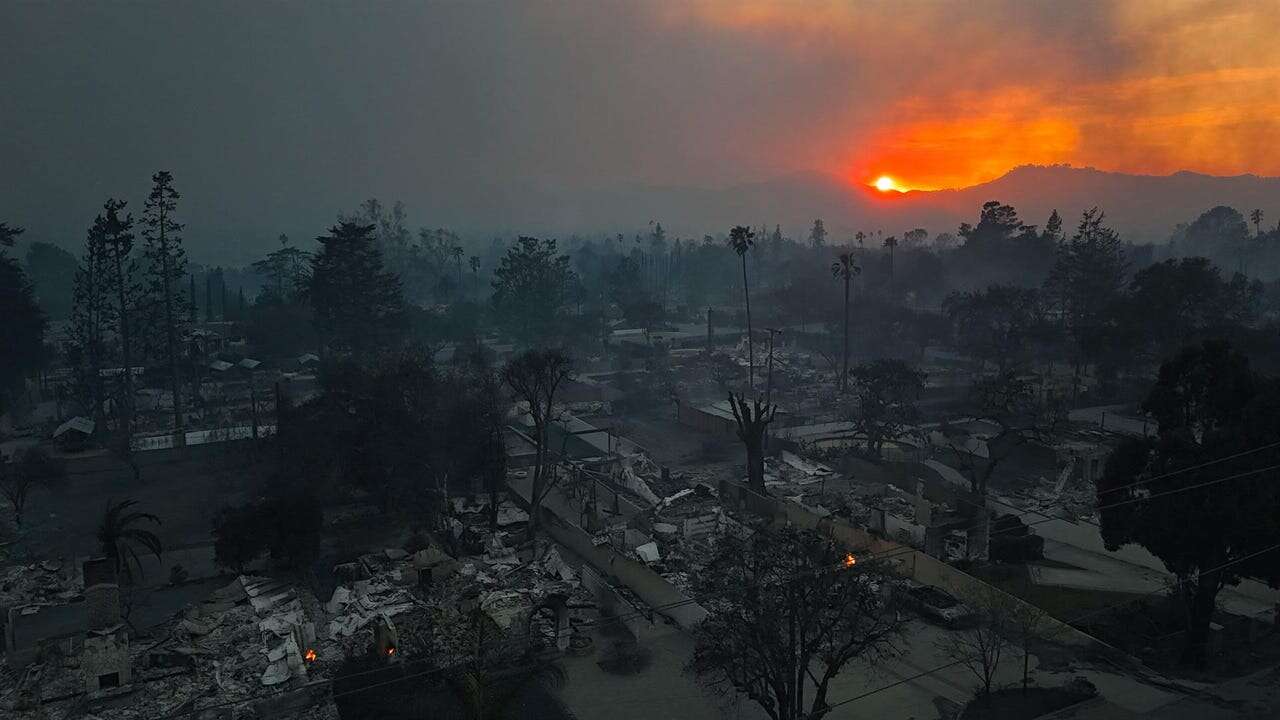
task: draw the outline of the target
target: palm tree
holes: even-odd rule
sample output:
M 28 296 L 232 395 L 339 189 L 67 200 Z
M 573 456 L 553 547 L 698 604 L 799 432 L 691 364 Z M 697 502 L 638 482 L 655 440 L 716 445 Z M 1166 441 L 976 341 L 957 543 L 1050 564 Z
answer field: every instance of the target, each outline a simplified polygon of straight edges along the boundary
M 746 255 L 753 245 L 755 234 L 749 227 L 739 225 L 731 228 L 728 244 L 740 257 L 742 270 L 749 353 L 749 386 L 754 392 L 754 355 L 752 329 L 746 262 Z
M 839 254 L 836 261 L 832 262 L 831 269 L 833 277 L 843 280 L 844 290 L 842 371 L 839 384 L 841 393 L 846 392 L 848 371 L 849 341 L 849 302 L 851 278 L 861 273 L 862 268 L 857 264 L 852 251 L 847 251 Z
M 864 239 L 866 238 L 866 234 L 861 231 L 855 232 L 855 238 L 859 247 L 862 248 L 864 244 Z
M 458 279 L 458 288 L 459 298 L 463 296 L 465 286 L 463 281 L 462 264 L 461 264 L 464 253 L 464 249 L 460 246 L 453 246 L 450 251 L 454 257 L 457 265 Z
M 1254 209 L 1251 213 L 1250 217 L 1252 222 L 1255 224 L 1256 235 L 1260 237 L 1261 235 L 1260 226 L 1264 216 L 1262 209 Z
M 156 515 L 130 510 L 137 504 L 136 500 L 130 499 L 109 505 L 97 532 L 101 553 L 114 561 L 117 573 L 125 581 L 135 580 L 134 572 L 135 568 L 139 579 L 143 574 L 138 548 L 151 552 L 160 561 L 163 550 L 162 543 L 153 532 L 135 526 L 143 520 L 158 525 L 162 522 Z
M 883 240 L 883 246 L 889 250 L 889 284 L 890 296 L 893 292 L 894 278 L 894 250 L 898 244 L 896 237 L 891 235 Z
M 469 257 L 469 266 L 473 273 L 473 280 L 474 290 L 477 300 L 479 299 L 478 278 L 478 272 L 481 262 L 479 257 L 474 255 Z

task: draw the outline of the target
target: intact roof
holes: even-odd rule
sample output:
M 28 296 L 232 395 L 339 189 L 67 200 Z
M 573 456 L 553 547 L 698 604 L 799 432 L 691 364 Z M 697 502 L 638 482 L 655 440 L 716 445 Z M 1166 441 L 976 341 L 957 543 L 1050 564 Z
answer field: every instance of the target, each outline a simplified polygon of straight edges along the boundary
M 221 360 L 215 360 L 209 363 L 210 368 L 215 371 L 222 372 L 234 367 L 231 363 Z
M 245 358 L 239 361 L 238 365 L 245 369 L 252 370 L 261 365 L 261 362 L 257 360 L 249 358 Z

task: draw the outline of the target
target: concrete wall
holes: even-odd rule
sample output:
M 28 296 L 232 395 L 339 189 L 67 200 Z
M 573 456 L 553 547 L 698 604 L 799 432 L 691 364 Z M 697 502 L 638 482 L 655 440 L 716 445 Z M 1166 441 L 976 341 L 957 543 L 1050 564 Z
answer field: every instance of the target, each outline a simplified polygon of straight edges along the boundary
M 944 588 L 959 598 L 971 601 L 989 596 L 993 592 L 1020 606 L 1031 605 L 923 552 L 887 539 L 879 538 L 862 529 L 854 527 L 837 518 L 821 518 L 793 503 L 777 498 L 760 498 L 739 483 L 721 480 L 721 501 L 737 502 L 739 507 L 754 509 L 760 514 L 791 523 L 794 527 L 816 530 L 836 540 L 857 554 L 862 553 L 884 560 L 893 571 L 921 583 Z M 1102 645 L 1100 641 L 1057 619 L 1045 615 L 1042 637 L 1070 645 Z
M 574 552 L 605 576 L 628 588 L 650 607 L 676 606 L 658 611 L 686 630 L 697 625 L 708 613 L 699 605 L 690 601 L 688 597 L 643 563 L 618 553 L 610 545 L 594 546 L 592 536 L 576 524 L 578 512 L 559 492 L 554 490 L 544 499 L 540 516 L 541 528 L 554 539 Z M 527 508 L 530 495 L 529 479 L 508 478 L 508 486 Z
M 599 606 L 602 616 L 600 624 L 609 624 L 620 627 L 631 636 L 634 641 L 641 642 L 652 633 L 656 625 L 647 615 L 639 612 L 644 608 L 637 608 L 613 587 L 611 583 L 596 569 L 588 565 L 580 569 L 583 586 L 589 590 Z
M 149 470 L 169 472 L 186 464 L 198 464 L 202 470 L 239 467 L 245 464 L 248 453 L 254 451 L 254 440 L 239 440 L 233 441 L 134 452 L 134 459 L 146 477 Z M 81 476 L 119 475 L 131 478 L 132 472 L 128 464 L 113 452 L 94 452 L 90 454 L 76 454 L 65 456 L 67 477 L 71 479 Z M 260 460 L 269 461 L 273 455 L 266 452 Z
M 682 402 L 677 407 L 678 419 L 680 423 L 708 433 L 736 438 L 737 429 L 735 420 L 704 411 L 692 405 Z

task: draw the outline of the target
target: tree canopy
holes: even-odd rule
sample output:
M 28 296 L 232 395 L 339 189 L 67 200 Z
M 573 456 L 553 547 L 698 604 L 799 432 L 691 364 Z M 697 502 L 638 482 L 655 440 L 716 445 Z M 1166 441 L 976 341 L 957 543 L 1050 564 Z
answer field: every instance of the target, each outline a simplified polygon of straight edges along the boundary
M 360 355 L 399 345 L 407 328 L 400 281 L 396 274 L 384 269 L 382 256 L 375 244 L 374 226 L 342 221 L 329 229 L 329 234 L 316 239 L 322 248 L 312 259 L 309 293 L 322 341 L 330 347 Z
M 914 433 L 921 418 L 917 404 L 924 387 L 925 375 L 906 362 L 896 359 L 880 359 L 869 363 L 862 364 L 850 371 L 851 387 L 856 406 L 853 413 L 853 422 L 858 432 L 863 435 L 869 452 L 880 457 L 884 443 L 904 438 Z
M 703 683 L 719 691 L 737 690 L 759 705 L 774 720 L 806 720 L 824 717 L 830 710 L 827 695 L 832 679 L 854 661 L 872 662 L 895 653 L 902 625 L 886 607 L 880 570 L 871 563 L 859 563 L 854 556 L 813 531 L 760 529 L 744 539 L 729 533 L 717 545 L 714 558 L 694 577 L 699 599 L 710 615 L 694 629 L 695 652 L 688 666 Z
M 1256 577 L 1274 584 L 1280 581 L 1280 549 L 1273 547 L 1280 536 L 1280 486 L 1275 481 L 1275 468 L 1280 465 L 1280 450 L 1269 446 L 1280 443 L 1280 380 L 1254 373 L 1247 358 L 1222 341 L 1209 341 L 1187 349 L 1161 367 L 1159 377 L 1141 406 L 1159 424 L 1156 439 L 1132 439 L 1119 446 L 1109 459 L 1097 489 L 1104 543 L 1113 550 L 1130 543 L 1140 544 L 1161 559 L 1178 580 L 1177 590 L 1187 604 L 1188 630 L 1184 661 L 1203 662 L 1209 626 L 1219 590 L 1246 577 Z
M 45 313 L 37 302 L 34 289 L 21 265 L 6 253 L 23 230 L 0 222 L 0 317 L 4 318 L 0 323 L 0 384 L 0 412 L 4 411 L 16 387 L 25 376 L 40 367 L 44 359 L 44 335 L 47 322 Z
M 558 253 L 556 240 L 521 236 L 502 258 L 494 273 L 492 302 L 495 322 L 510 335 L 528 346 L 559 337 L 565 330 L 565 307 L 569 285 L 573 274 L 568 256 Z

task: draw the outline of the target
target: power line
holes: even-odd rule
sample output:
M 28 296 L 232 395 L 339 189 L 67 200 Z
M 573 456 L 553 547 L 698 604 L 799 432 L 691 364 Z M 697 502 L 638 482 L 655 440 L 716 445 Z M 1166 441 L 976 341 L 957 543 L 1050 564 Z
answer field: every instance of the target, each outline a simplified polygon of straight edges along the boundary
M 596 628 L 638 617 L 659 613 L 696 603 L 701 600 L 723 594 L 728 591 L 718 591 L 692 597 L 587 623 L 581 624 L 578 628 Z M 469 667 L 473 661 L 469 660 L 450 665 L 437 667 L 369 686 L 364 686 L 333 695 L 335 698 L 397 682 Z M 183 717 L 193 712 L 200 712 L 221 707 L 243 704 L 277 696 L 279 693 L 261 693 L 251 696 L 222 702 L 182 712 L 158 716 L 152 720 L 170 720 Z M 844 561 L 791 575 L 780 582 L 786 582 L 821 573 L 848 569 Z M 871 560 L 887 559 L 900 555 L 917 552 L 914 548 L 905 546 L 862 558 L 856 562 L 864 563 Z M 531 631 L 502 640 L 489 650 L 497 650 L 518 646 L 537 634 Z M 358 677 L 384 671 L 386 668 L 376 668 L 344 676 L 343 679 Z M 334 679 L 322 681 L 332 684 Z M 763 586 L 763 581 L 754 586 Z M 739 588 L 734 591 L 740 591 L 746 588 Z
M 953 661 L 918 674 L 846 699 L 828 706 L 828 710 L 845 705 L 888 690 L 899 685 L 933 674 L 965 662 L 964 659 Z M 1273 551 L 1280 549 L 1280 542 L 1267 548 L 1219 565 L 1207 570 L 1202 570 L 1200 574 L 1217 572 L 1231 566 Z M 1137 598 L 1132 598 L 1121 602 L 1115 603 L 1101 607 L 1065 622 L 1069 625 L 1083 621 L 1097 615 L 1131 603 Z M 1138 597 L 1142 598 L 1167 589 L 1162 587 L 1147 592 Z M 1173 681 L 1166 675 L 1160 673 L 1167 680 Z M 1188 698 L 1200 692 L 1188 694 Z M 1186 581 L 1179 580 L 1178 585 Z
M 602 627 L 608 624 L 651 615 L 655 613 L 665 615 L 667 611 L 690 605 L 722 594 L 726 591 L 717 591 L 689 597 L 678 601 L 636 610 L 613 617 L 579 625 L 580 628 Z M 1280 468 L 1279 464 L 1245 472 L 1141 498 L 1133 498 L 1098 507 L 1100 510 L 1148 500 L 1217 484 L 1242 477 Z M 401 681 L 466 667 L 474 661 L 467 661 L 452 665 L 433 668 L 422 672 L 359 688 L 333 695 L 335 698 Z M 882 552 L 854 558 L 858 562 L 885 560 L 922 551 L 906 545 Z M 821 573 L 847 569 L 843 562 L 824 568 L 816 568 L 784 578 L 781 582 L 793 581 Z M 257 695 L 202 707 L 199 711 L 246 703 L 275 696 L 275 693 Z M 1202 574 L 1216 571 L 1280 548 L 1280 544 L 1229 562 L 1209 570 L 1202 570 Z M 496 649 L 513 647 L 526 642 L 536 634 L 528 631 L 521 635 L 501 641 Z M 1133 602 L 1132 598 L 1123 602 L 1104 607 L 1068 622 L 1078 622 L 1101 612 Z M 836 705 L 847 703 L 910 681 L 913 677 L 841 702 Z M 760 498 L 778 502 L 777 498 L 762 494 L 749 487 L 738 485 L 738 488 Z M 958 660 L 914 677 L 921 677 L 960 664 L 964 660 Z M 380 672 L 384 668 L 378 668 L 344 676 L 344 679 Z M 1040 520 L 1030 523 L 1024 523 L 1024 528 L 1059 519 L 1046 516 Z M 189 712 L 159 716 L 155 720 L 168 720 L 185 716 Z M 1021 528 L 1009 528 L 1005 530 L 989 533 L 988 537 L 1021 530 Z M 1025 513 L 1029 512 L 998 500 L 991 501 Z M 1139 597 L 1143 597 L 1165 589 L 1158 588 Z M 769 534 L 761 527 L 755 527 L 754 531 Z M 976 506 L 976 503 L 960 498 L 964 502 Z M 1231 458 L 1224 458 L 1208 463 L 1221 462 Z M 1263 447 L 1248 452 L 1256 452 L 1267 448 Z M 334 680 L 329 678 L 328 683 L 332 684 Z M 754 584 L 760 586 L 764 582 Z
M 1271 449 L 1280 448 L 1280 441 L 1243 451 L 1219 458 L 1165 473 L 1124 485 L 1097 491 L 1098 496 L 1139 486 L 1199 469 Z

